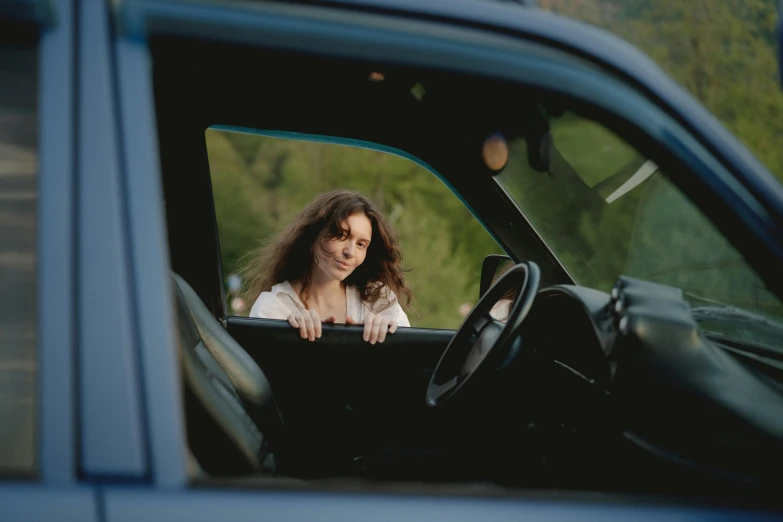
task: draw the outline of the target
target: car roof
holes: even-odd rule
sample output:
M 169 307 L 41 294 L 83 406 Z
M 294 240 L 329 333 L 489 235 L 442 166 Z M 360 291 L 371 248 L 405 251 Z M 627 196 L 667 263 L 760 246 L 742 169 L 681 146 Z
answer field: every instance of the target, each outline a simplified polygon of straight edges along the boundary
M 155 11 L 166 5 L 210 6 L 221 11 L 243 13 L 254 4 L 260 6 L 279 5 L 305 7 L 326 7 L 386 16 L 427 20 L 514 36 L 561 50 L 588 62 L 623 80 L 650 99 L 699 140 L 736 178 L 764 208 L 771 222 L 783 225 L 783 185 L 722 123 L 671 78 L 649 57 L 631 44 L 617 36 L 591 25 L 537 8 L 537 2 L 529 0 L 251 0 L 227 3 L 216 0 L 184 0 L 152 2 L 148 0 L 117 0 L 114 6 L 141 7 L 132 10 L 136 16 L 143 11 Z
M 705 146 L 746 186 L 777 222 L 783 222 L 783 186 L 749 150 L 706 109 L 667 75 L 649 57 L 621 38 L 587 24 L 536 8 L 537 0 L 271 0 L 280 3 L 333 7 L 440 21 L 521 36 L 576 55 L 624 79 L 649 97 L 661 103 L 670 115 L 686 128 L 694 132 Z M 44 24 L 51 23 L 50 10 L 41 8 L 41 3 L 34 0 L 16 0 L 0 4 L 7 6 L 0 10 L 0 18 L 35 18 Z M 193 0 L 193 3 L 214 5 L 222 9 L 235 9 L 254 2 L 223 3 L 215 0 Z M 114 5 L 141 3 L 149 3 L 145 0 L 118 0 Z
M 576 20 L 536 8 L 536 2 L 491 0 L 306 0 L 293 3 L 347 8 L 391 15 L 409 16 L 436 21 L 441 21 L 520 36 L 528 40 L 540 42 L 578 56 L 623 79 L 660 104 L 679 123 L 696 134 L 702 142 L 750 191 L 764 206 L 779 224 L 783 221 L 783 186 L 767 168 L 711 113 L 670 77 L 649 57 L 627 41 L 606 31 Z

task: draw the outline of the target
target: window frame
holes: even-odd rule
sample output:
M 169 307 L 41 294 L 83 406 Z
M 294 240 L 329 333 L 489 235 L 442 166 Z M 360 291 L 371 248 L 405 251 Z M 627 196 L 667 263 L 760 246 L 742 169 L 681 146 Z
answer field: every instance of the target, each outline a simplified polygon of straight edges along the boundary
M 699 121 L 700 113 L 679 112 L 679 91 L 667 98 L 665 90 L 658 84 L 640 90 L 639 75 L 629 80 L 628 75 L 614 75 L 571 54 L 563 54 L 560 61 L 547 61 L 553 47 L 542 46 L 540 55 L 519 56 L 519 41 L 507 34 L 501 38 L 499 29 L 490 27 L 503 42 L 462 48 L 458 45 L 439 47 L 443 34 L 437 30 L 427 37 L 417 33 L 411 41 L 406 38 L 405 17 L 400 15 L 398 26 L 392 23 L 372 37 L 361 36 L 367 44 L 359 52 L 408 64 L 422 64 L 426 67 L 452 67 L 485 78 L 502 77 L 521 85 L 531 85 L 554 92 L 578 101 L 601 122 L 614 121 L 606 127 L 627 127 L 639 139 L 647 144 L 642 150 L 656 152 L 672 166 L 687 166 L 692 175 L 681 181 L 685 193 L 694 198 L 712 220 L 724 209 L 726 201 L 731 202 L 732 215 L 719 221 L 725 227 L 741 222 L 746 232 L 755 223 L 764 222 L 764 233 L 749 240 L 735 239 L 754 252 L 754 262 L 759 266 L 779 265 L 778 248 L 773 236 L 779 224 L 773 216 L 759 211 L 765 207 L 745 182 L 737 179 L 735 173 L 744 169 L 752 173 L 764 170 L 740 155 L 714 155 L 723 138 L 703 131 L 713 120 Z M 128 22 L 125 28 L 132 37 L 153 33 L 286 48 L 300 51 L 305 44 L 331 56 L 355 56 L 355 38 L 360 38 L 354 30 L 364 29 L 361 23 L 347 29 L 345 34 L 337 34 L 323 13 L 303 15 L 296 7 L 289 8 L 270 3 L 247 10 L 239 9 L 222 13 L 207 6 L 171 5 L 160 7 L 141 1 L 126 3 Z M 412 55 L 408 52 L 413 41 L 438 50 L 427 56 Z M 481 29 L 462 31 L 453 41 L 474 42 Z M 536 34 L 531 25 L 541 21 L 534 15 L 517 36 Z M 231 33 L 224 31 L 233 24 L 243 29 Z M 574 69 L 560 67 L 574 60 Z M 567 38 L 579 39 L 579 30 Z M 543 32 L 552 28 L 545 23 Z
M 75 219 L 75 109 L 76 92 L 75 79 L 75 24 L 73 7 L 65 0 L 56 0 L 57 23 L 44 28 L 41 38 L 39 101 L 39 283 L 39 341 L 41 406 L 39 411 L 41 470 L 43 480 L 71 484 L 77 480 L 76 443 L 77 439 L 76 360 L 76 285 L 74 279 L 76 270 Z
M 415 164 L 442 183 L 452 196 L 461 202 L 470 214 L 483 229 L 488 236 L 495 241 L 498 249 L 502 249 L 501 242 L 496 235 L 481 218 L 475 210 L 454 187 L 451 182 L 425 161 L 403 150 L 378 143 L 357 139 L 326 135 L 319 135 L 285 131 L 267 130 L 216 124 L 211 126 L 207 130 L 230 132 L 238 132 L 262 137 L 311 143 L 341 146 L 367 150 L 396 156 Z M 225 281 L 227 275 L 223 268 L 223 252 L 220 246 L 219 218 L 215 209 L 216 239 L 218 245 L 219 267 L 221 280 Z M 223 308 L 221 318 L 226 321 L 232 317 L 244 317 L 231 314 L 226 295 L 225 284 L 221 287 Z M 434 325 L 416 325 L 418 329 L 431 330 L 452 329 L 449 327 Z M 209 163 L 211 192 L 214 195 L 215 189 L 211 171 L 213 163 Z M 489 252 L 484 255 L 487 255 L 498 252 Z M 480 274 L 476 272 L 477 281 Z M 471 300 L 478 296 L 470 296 Z M 400 238 L 404 243 L 405 237 Z

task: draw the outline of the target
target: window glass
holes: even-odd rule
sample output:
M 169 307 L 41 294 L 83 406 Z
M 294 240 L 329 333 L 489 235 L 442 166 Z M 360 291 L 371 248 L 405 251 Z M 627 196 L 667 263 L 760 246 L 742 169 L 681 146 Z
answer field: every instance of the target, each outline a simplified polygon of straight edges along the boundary
M 768 289 L 742 256 L 699 210 L 668 179 L 658 166 L 605 127 L 570 113 L 550 119 L 552 145 L 549 149 L 550 165 L 546 173 L 532 168 L 525 140 L 515 140 L 510 145 L 510 159 L 506 168 L 496 179 L 515 201 L 578 284 L 609 291 L 620 274 L 681 288 L 694 309 L 694 314 L 707 331 L 778 348 L 783 340 L 783 304 Z
M 35 44 L 13 42 L 6 33 L 0 41 L 0 475 L 22 475 L 32 473 L 36 468 L 36 382 L 37 372 L 36 349 L 36 276 L 37 142 L 37 50 Z
M 400 238 L 407 283 L 414 294 L 407 314 L 412 326 L 457 328 L 478 298 L 481 265 L 486 254 L 503 252 L 495 241 L 458 198 L 429 170 L 413 160 L 388 152 L 350 145 L 344 140 L 319 138 L 297 139 L 218 127 L 206 130 L 206 137 L 224 275 L 227 286 L 227 303 L 230 315 L 247 315 L 252 304 L 237 298 L 235 276 L 240 258 L 279 231 L 317 194 L 336 189 L 358 190 L 378 205 Z

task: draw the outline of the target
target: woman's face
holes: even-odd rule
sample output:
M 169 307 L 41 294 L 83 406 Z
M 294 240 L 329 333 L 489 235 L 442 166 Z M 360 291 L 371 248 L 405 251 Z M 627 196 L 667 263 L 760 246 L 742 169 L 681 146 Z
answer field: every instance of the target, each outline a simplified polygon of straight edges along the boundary
M 315 268 L 328 278 L 342 281 L 346 278 L 360 265 L 364 262 L 372 237 L 372 226 L 368 217 L 361 213 L 350 215 L 346 221 L 346 233 L 341 237 L 331 239 L 325 242 L 322 250 L 316 248 L 317 263 Z

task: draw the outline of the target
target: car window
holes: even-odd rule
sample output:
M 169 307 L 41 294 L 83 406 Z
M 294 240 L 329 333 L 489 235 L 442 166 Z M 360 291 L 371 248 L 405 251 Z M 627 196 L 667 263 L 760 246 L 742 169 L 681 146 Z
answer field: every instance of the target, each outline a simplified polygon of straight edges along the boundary
M 523 211 L 578 284 L 609 291 L 620 274 L 681 288 L 705 330 L 718 334 L 775 347 L 783 340 L 783 304 L 768 289 L 743 257 L 651 159 L 647 158 L 607 128 L 591 120 L 567 112 L 561 116 L 550 118 L 551 139 L 549 168 L 544 172 L 532 168 L 525 140 L 510 142 L 510 159 L 506 168 L 496 179 Z
M 339 188 L 360 191 L 377 203 L 399 236 L 407 282 L 414 294 L 407 314 L 412 326 L 443 328 L 457 328 L 478 298 L 481 265 L 486 254 L 503 252 L 493 238 L 443 182 L 416 159 L 344 140 L 313 136 L 305 137 L 225 127 L 213 127 L 205 131 L 229 315 L 247 315 L 252 305 L 239 297 L 238 263 L 242 256 L 260 245 L 287 224 L 316 194 Z
M 36 470 L 36 380 L 37 374 L 36 351 L 36 268 L 37 146 L 37 49 L 34 43 L 19 41 L 6 33 L 0 37 L 0 290 L 0 406 L 0 475 L 28 475 Z

